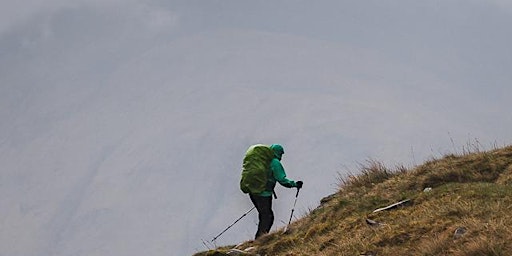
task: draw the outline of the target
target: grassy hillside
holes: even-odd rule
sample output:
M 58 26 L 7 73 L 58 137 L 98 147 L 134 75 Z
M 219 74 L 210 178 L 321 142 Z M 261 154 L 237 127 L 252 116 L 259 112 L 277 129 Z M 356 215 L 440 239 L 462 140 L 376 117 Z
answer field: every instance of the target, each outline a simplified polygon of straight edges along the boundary
M 512 255 L 512 217 L 512 146 L 488 151 L 448 155 L 440 159 L 434 159 L 412 169 L 401 167 L 389 169 L 378 162 L 370 161 L 362 167 L 359 175 L 353 175 L 340 179 L 340 191 L 321 200 L 321 205 L 293 224 L 287 235 L 278 230 L 255 241 L 246 242 L 236 248 L 242 251 L 253 246 L 250 255 L 423 255 Z M 195 255 L 226 255 L 232 247 L 224 247 L 215 251 L 203 252 Z M 406 199 L 411 201 L 391 209 L 374 212 L 375 210 Z

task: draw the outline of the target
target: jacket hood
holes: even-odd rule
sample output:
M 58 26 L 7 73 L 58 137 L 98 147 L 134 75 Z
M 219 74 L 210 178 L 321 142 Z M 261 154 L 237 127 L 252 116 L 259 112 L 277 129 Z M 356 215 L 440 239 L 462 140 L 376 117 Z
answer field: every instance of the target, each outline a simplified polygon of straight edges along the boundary
M 282 157 L 282 156 L 284 153 L 284 149 L 281 145 L 277 144 L 273 144 L 269 147 L 273 150 L 275 157 L 279 159 L 280 161 Z

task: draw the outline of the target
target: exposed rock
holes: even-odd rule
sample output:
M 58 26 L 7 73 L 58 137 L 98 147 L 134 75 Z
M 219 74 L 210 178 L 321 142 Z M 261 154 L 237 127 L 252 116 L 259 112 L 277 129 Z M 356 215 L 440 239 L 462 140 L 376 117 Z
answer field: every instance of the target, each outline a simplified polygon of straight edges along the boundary
M 256 250 L 256 247 L 252 246 L 253 247 L 249 247 L 244 250 L 246 252 L 252 252 Z
M 370 219 L 366 219 L 365 222 L 371 227 L 378 227 L 384 225 L 384 224 Z
M 459 227 L 455 230 L 453 238 L 456 239 L 457 239 L 463 236 L 467 231 L 468 230 L 464 227 Z
M 258 255 L 253 253 L 256 249 L 256 247 L 252 246 L 254 247 L 249 247 L 243 250 L 234 248 L 229 250 L 227 253 L 227 255 L 235 255 L 233 256 L 242 255 Z
M 330 195 L 321 199 L 320 202 L 322 204 L 324 204 L 330 201 L 336 197 L 337 195 L 335 194 L 331 194 L 333 195 Z
M 237 249 L 232 249 L 227 252 L 228 255 L 232 255 L 236 256 L 237 255 L 246 255 L 248 254 L 244 251 Z
M 411 200 L 410 199 L 406 199 L 401 201 L 390 205 L 385 207 L 374 210 L 373 213 L 379 212 L 381 211 L 388 210 L 396 208 L 400 206 L 404 206 L 409 205 L 410 202 L 411 204 Z

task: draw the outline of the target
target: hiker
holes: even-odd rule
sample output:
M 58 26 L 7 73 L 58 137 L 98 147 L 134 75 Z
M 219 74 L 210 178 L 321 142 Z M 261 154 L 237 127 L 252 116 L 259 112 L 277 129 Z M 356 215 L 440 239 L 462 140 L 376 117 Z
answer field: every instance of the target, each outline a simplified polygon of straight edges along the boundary
M 295 187 L 299 190 L 303 184 L 302 180 L 296 182 L 287 178 L 285 171 L 280 161 L 284 152 L 284 150 L 282 146 L 278 144 L 274 144 L 269 147 L 265 145 L 255 145 L 251 146 L 246 154 L 246 158 L 244 160 L 244 170 L 250 168 L 246 167 L 252 163 L 250 162 L 262 161 L 259 159 L 248 159 L 252 155 L 258 155 L 261 157 L 265 153 L 269 163 L 266 166 L 265 174 L 266 182 L 263 186 L 262 191 L 254 190 L 243 190 L 243 179 L 241 185 L 242 189 L 245 193 L 249 193 L 250 198 L 259 213 L 259 220 L 258 229 L 255 238 L 257 238 L 269 232 L 274 222 L 274 215 L 272 209 L 272 196 L 275 195 L 274 189 L 277 181 L 283 186 L 289 188 Z M 259 149 L 261 149 L 263 153 L 252 153 Z

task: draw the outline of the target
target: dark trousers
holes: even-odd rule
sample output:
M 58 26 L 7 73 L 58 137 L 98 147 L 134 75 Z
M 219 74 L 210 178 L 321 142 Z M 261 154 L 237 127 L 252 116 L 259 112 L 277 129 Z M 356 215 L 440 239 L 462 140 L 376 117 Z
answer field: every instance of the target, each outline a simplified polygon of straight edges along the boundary
M 274 215 L 272 209 L 272 197 L 264 197 L 250 194 L 250 198 L 252 202 L 256 208 L 259 214 L 259 219 L 258 230 L 255 236 L 256 239 L 262 235 L 267 234 L 270 230 L 273 224 L 274 220 Z

